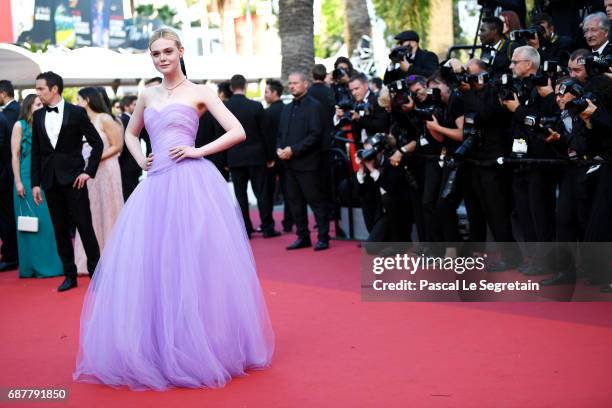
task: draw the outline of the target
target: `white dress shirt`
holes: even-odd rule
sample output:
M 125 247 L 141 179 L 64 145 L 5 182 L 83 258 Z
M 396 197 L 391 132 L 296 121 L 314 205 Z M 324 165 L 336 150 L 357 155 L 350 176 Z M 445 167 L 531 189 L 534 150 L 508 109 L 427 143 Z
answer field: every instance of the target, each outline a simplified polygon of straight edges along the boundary
M 608 45 L 609 41 L 608 39 L 601 47 L 600 47 L 596 50 L 591 51 L 594 53 L 596 53 L 600 56 L 604 56 L 602 54 L 606 46 Z
M 55 149 L 57 143 L 63 120 L 63 116 L 65 104 L 63 97 L 58 104 L 53 106 L 49 106 L 50 108 L 57 107 L 58 109 L 58 113 L 54 112 L 46 112 L 45 121 L 45 128 L 50 141 L 54 149 Z

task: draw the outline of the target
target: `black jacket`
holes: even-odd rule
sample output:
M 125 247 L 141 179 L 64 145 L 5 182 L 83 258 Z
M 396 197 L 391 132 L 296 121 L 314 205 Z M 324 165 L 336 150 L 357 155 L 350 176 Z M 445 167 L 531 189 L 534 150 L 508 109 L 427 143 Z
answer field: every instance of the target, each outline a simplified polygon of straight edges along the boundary
M 362 135 L 362 130 L 365 130 L 368 137 L 370 137 L 377 133 L 388 131 L 390 115 L 378 103 L 377 97 L 370 91 L 367 100 L 369 108 L 368 114 L 363 116 L 358 120 L 352 122 L 353 132 L 354 137 L 358 145 L 363 144 Z
M 6 106 L 2 112 L 5 116 L 8 122 L 9 128 L 11 132 L 14 125 L 17 121 L 19 116 L 20 108 L 20 104 L 14 100 Z
M 322 125 L 320 119 L 320 105 L 312 96 L 305 95 L 300 100 L 292 102 L 284 106 L 281 116 L 277 143 L 277 147 L 281 149 L 290 146 L 292 150 L 293 154 L 291 159 L 284 161 L 284 164 L 289 168 L 296 171 L 317 171 L 319 168 L 319 162 L 321 154 L 321 139 Z
M 230 111 L 234 114 L 243 127 L 246 133 L 246 140 L 230 148 L 227 152 L 227 163 L 230 168 L 235 167 L 254 166 L 265 165 L 266 159 L 266 154 L 265 141 L 262 132 L 261 127 L 263 115 L 263 106 L 258 102 L 251 100 L 240 94 L 234 94 L 225 104 Z
M 561 36 L 555 35 L 551 41 L 547 42 L 541 47 L 540 54 L 542 57 L 542 63 L 545 61 L 553 61 L 560 62 L 562 66 L 567 66 L 570 55 L 574 49 L 573 40 L 567 36 Z
M 280 99 L 273 103 L 266 109 L 264 111 L 262 123 L 262 132 L 264 136 L 266 147 L 266 160 L 278 160 L 276 153 L 276 143 L 278 136 L 281 116 L 284 106 L 284 104 Z
M 413 63 L 410 66 L 408 72 L 409 75 L 421 75 L 425 77 L 431 76 L 438 68 L 439 61 L 437 56 L 435 53 L 425 50 L 419 48 L 416 52 Z
M 516 43 L 504 38 L 501 43 L 499 47 L 495 51 L 495 57 L 491 66 L 490 71 L 493 76 L 500 76 L 504 73 L 509 72 L 509 67 L 511 63 L 512 56 L 514 51 L 519 45 Z M 483 55 L 492 51 L 485 50 L 481 56 L 482 60 Z
M 62 186 L 71 185 L 78 176 L 84 172 L 94 178 L 97 170 L 103 150 L 103 143 L 97 131 L 89 119 L 84 109 L 66 102 L 64 106 L 63 120 L 55 149 L 53 147 L 45 129 L 45 118 L 47 113 L 45 109 L 39 109 L 34 113 L 32 131 L 31 178 L 32 187 L 39 186 L 44 189 L 52 188 L 55 179 Z M 92 149 L 86 168 L 82 153 L 82 139 L 84 135 Z
M 13 182 L 13 178 L 11 158 L 11 135 L 12 131 L 9 127 L 9 124 L 3 112 L 0 115 L 0 190 L 4 191 L 8 191 L 12 189 Z
M 329 87 L 322 83 L 313 83 L 308 90 L 308 94 L 318 101 L 321 107 L 321 121 L 323 129 L 322 138 L 322 148 L 325 150 L 329 150 L 331 145 L 331 134 L 333 126 L 333 118 L 335 111 L 335 100 L 333 91 Z
M 215 119 L 209 111 L 206 111 L 200 118 L 195 140 L 195 147 L 198 148 L 212 142 L 222 135 L 225 131 Z M 218 171 L 225 175 L 226 171 L 224 170 L 227 165 L 227 151 L 224 150 L 205 157 L 209 160 L 220 170 Z
M 121 169 L 121 173 L 126 173 L 137 172 L 141 174 L 142 170 L 130 152 L 126 145 L 124 147 L 119 157 L 119 162 Z M 126 113 L 122 113 L 120 118 L 125 130 L 129 122 L 130 118 Z

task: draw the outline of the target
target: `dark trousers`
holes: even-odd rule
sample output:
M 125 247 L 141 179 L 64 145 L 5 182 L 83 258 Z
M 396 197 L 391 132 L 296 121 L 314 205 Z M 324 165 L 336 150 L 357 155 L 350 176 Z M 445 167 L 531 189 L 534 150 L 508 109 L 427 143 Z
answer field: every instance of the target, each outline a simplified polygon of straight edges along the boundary
M 306 239 L 310 238 L 309 234 L 307 212 L 307 204 L 311 207 L 314 213 L 318 228 L 318 239 L 325 242 L 329 241 L 329 222 L 319 182 L 319 171 L 296 171 L 287 167 L 286 172 L 288 196 L 288 200 L 295 223 L 297 227 L 297 234 L 299 238 Z
M 121 171 L 122 185 L 122 189 L 123 193 L 124 201 L 127 201 L 130 196 L 137 186 L 139 182 L 139 179 L 142 173 L 141 169 L 136 171 Z
M 596 186 L 588 179 L 586 173 L 589 167 L 583 166 L 579 166 L 569 165 L 562 168 L 563 173 L 559 188 L 558 206 L 556 219 L 557 231 L 557 242 L 572 242 L 583 241 L 585 233 L 591 212 L 594 189 Z
M 540 167 L 527 170 L 523 169 L 513 175 L 513 185 L 514 202 L 523 239 L 526 242 L 546 243 L 555 241 L 556 180 L 555 173 L 558 169 Z M 530 262 L 539 267 L 545 267 L 550 255 L 549 246 L 543 244 L 526 246 L 526 257 L 531 258 Z
M 276 196 L 281 195 L 284 203 L 283 208 L 283 218 L 282 223 L 285 231 L 290 231 L 294 223 L 290 208 L 288 201 L 287 185 L 286 180 L 286 172 L 284 163 L 281 161 L 277 161 L 274 167 L 274 173 L 275 177 L 278 181 L 275 186 L 276 192 Z
M 612 282 L 612 274 L 611 269 L 612 255 L 609 244 L 612 240 L 612 165 L 608 164 L 602 164 L 597 177 L 597 183 L 593 198 L 593 204 L 591 213 L 585 234 L 585 252 L 583 257 L 585 272 L 590 275 L 596 280 L 603 282 Z
M 472 166 L 470 177 L 471 185 L 474 191 L 479 204 L 483 211 L 485 220 L 496 242 L 504 243 L 501 249 L 501 255 L 503 260 L 510 263 L 515 263 L 520 262 L 521 255 L 520 249 L 516 243 L 512 230 L 510 202 L 510 176 L 504 169 L 500 168 L 481 166 Z
M 440 191 L 442 178 L 442 170 L 436 161 L 428 160 L 423 163 L 423 178 L 422 211 L 425 229 L 426 242 L 439 242 L 443 241 L 443 235 L 442 228 L 439 216 L 438 205 Z
M 384 210 L 376 221 L 368 238 L 368 242 L 410 242 L 411 214 L 408 210 L 410 204 L 408 199 L 404 199 L 396 194 L 386 193 L 381 196 L 381 202 Z
M 256 197 L 261 220 L 261 227 L 263 232 L 267 232 L 274 229 L 274 221 L 272 215 L 273 203 L 271 197 L 268 202 L 267 195 L 263 193 L 266 186 L 266 174 L 267 170 L 264 164 L 261 166 L 248 166 L 231 168 L 230 171 L 236 197 L 241 209 L 246 229 L 250 235 L 254 230 L 249 214 L 249 208 L 247 190 L 249 179 L 251 182 L 252 188 Z
M 14 262 L 18 260 L 18 255 L 16 229 L 15 215 L 12 189 L 2 189 L 0 192 L 0 238 L 2 241 L 2 246 L 0 252 L 2 255 L 2 261 L 7 262 Z
M 77 279 L 77 269 L 75 264 L 74 253 L 70 230 L 71 225 L 75 225 L 81 237 L 87 258 L 87 265 L 89 276 L 93 275 L 100 256 L 99 247 L 92 224 L 90 204 L 87 187 L 80 189 L 74 188 L 70 185 L 66 186 L 54 185 L 45 191 L 48 206 L 54 228 L 58 252 L 63 265 L 64 274 L 68 278 Z

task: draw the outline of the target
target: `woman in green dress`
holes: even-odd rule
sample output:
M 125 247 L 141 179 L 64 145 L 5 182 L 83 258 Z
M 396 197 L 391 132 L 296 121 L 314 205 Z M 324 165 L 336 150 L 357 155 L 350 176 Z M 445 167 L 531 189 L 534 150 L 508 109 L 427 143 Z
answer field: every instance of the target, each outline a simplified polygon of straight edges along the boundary
M 34 111 L 42 107 L 42 103 L 36 95 L 28 95 L 23 101 L 18 121 L 14 125 L 11 138 L 12 156 L 12 167 L 15 180 L 14 205 L 16 216 L 32 216 L 38 218 L 38 232 L 29 232 L 17 231 L 19 259 L 19 274 L 20 278 L 35 277 L 50 277 L 63 275 L 62 265 L 57 250 L 53 227 L 45 199 L 40 206 L 35 205 L 32 194 L 30 177 L 31 171 L 32 119 Z

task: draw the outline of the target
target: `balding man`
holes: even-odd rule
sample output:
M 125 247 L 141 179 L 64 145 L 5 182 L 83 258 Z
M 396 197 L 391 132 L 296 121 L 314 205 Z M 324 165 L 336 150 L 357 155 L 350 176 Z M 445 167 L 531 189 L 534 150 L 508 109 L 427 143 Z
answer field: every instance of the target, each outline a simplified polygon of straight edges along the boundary
M 285 163 L 287 184 L 288 200 L 297 230 L 297 239 L 285 249 L 292 250 L 311 246 L 310 233 L 308 228 L 307 205 L 311 207 L 314 213 L 318 227 L 318 241 L 313 250 L 323 250 L 329 248 L 329 223 L 319 179 L 320 171 L 322 128 L 320 112 L 320 104 L 313 98 L 307 94 L 308 82 L 304 73 L 296 72 L 289 75 L 288 82 L 288 87 L 293 97 L 293 102 L 284 106 L 279 126 L 279 133 L 277 141 L 277 156 Z

